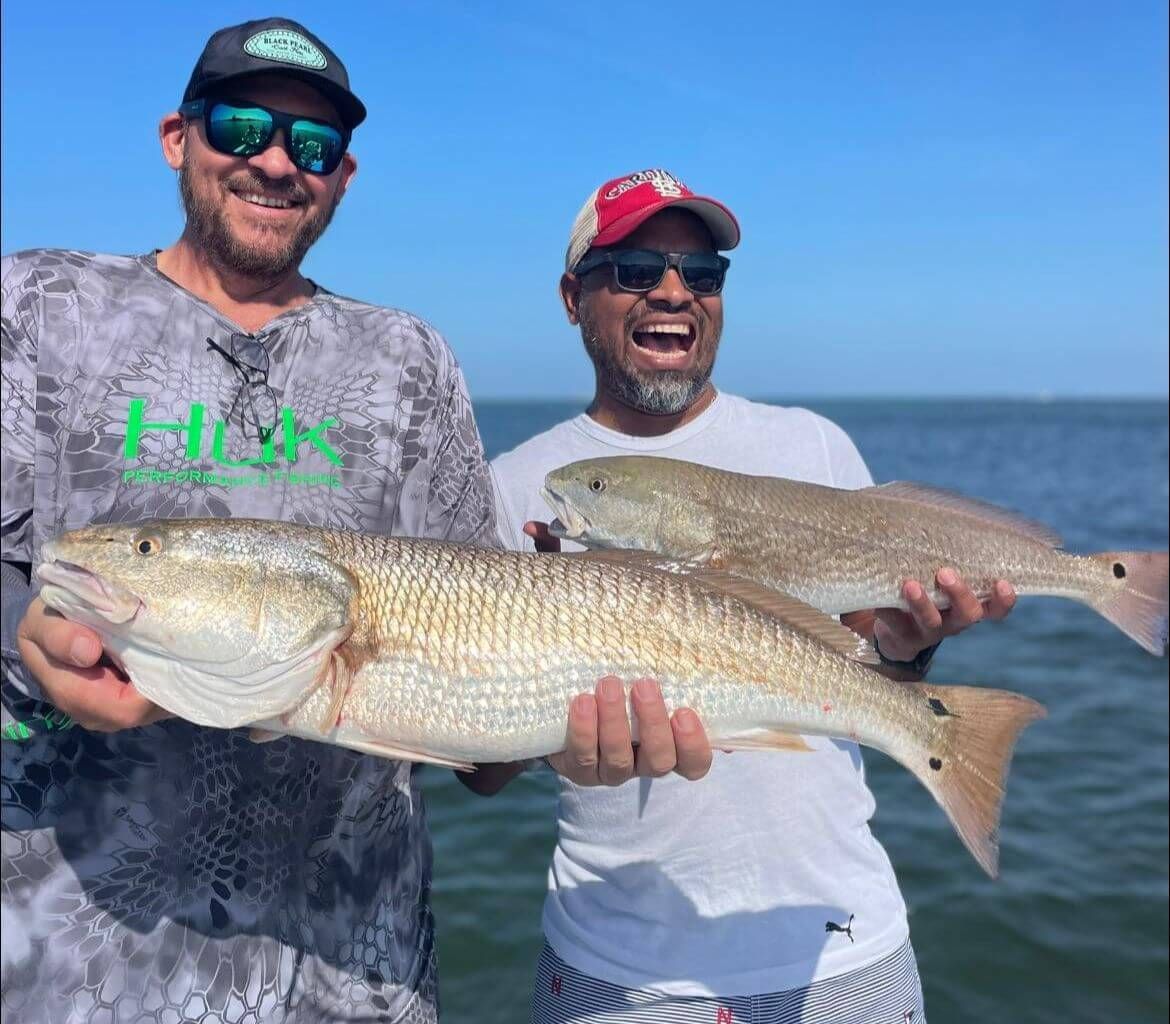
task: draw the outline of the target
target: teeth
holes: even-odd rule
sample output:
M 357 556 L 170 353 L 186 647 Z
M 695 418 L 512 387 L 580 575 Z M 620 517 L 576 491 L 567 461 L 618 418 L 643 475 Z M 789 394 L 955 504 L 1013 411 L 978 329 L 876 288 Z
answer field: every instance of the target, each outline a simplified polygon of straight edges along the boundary
M 655 333 L 685 336 L 690 334 L 690 327 L 684 324 L 670 323 L 657 323 L 640 327 L 637 329 L 639 333 Z
M 256 205 L 273 208 L 286 209 L 291 208 L 293 204 L 287 200 L 263 196 L 258 194 L 240 194 L 240 198 L 244 201 Z

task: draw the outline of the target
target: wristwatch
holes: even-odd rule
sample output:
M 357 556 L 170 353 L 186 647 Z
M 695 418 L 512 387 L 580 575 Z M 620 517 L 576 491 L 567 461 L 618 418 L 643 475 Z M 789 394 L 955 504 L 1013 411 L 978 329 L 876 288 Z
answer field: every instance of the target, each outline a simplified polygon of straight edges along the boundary
M 935 654 L 941 644 L 940 642 L 923 649 L 911 660 L 901 661 L 888 658 L 880 650 L 875 633 L 872 641 L 872 645 L 882 664 L 891 667 L 914 673 L 922 677 L 926 675 Z

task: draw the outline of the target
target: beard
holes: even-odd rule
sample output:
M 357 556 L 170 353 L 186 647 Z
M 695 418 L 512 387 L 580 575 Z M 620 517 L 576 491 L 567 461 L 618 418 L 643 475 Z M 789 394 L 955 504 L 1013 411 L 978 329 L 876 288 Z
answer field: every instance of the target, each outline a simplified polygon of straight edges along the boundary
M 179 174 L 179 190 L 188 225 L 198 242 L 216 264 L 243 276 L 264 279 L 277 279 L 297 269 L 310 248 L 326 230 L 340 202 L 340 194 L 335 194 L 327 207 L 322 208 L 301 224 L 291 236 L 283 236 L 273 231 L 265 231 L 259 241 L 248 243 L 234 235 L 222 199 L 198 193 L 194 185 L 187 155 L 186 153 Z M 239 173 L 228 180 L 233 190 L 239 192 L 254 191 L 302 203 L 309 198 L 295 183 L 274 181 L 252 171 Z
M 645 414 L 664 416 L 679 414 L 691 406 L 706 389 L 713 371 L 715 350 L 718 344 L 718 336 L 712 340 L 710 354 L 701 350 L 694 366 L 687 370 L 644 371 L 618 355 L 613 347 L 603 342 L 583 307 L 581 313 L 581 331 L 585 349 L 595 368 L 599 387 L 623 404 Z M 710 321 L 700 313 L 695 342 L 698 346 L 710 328 Z M 626 333 L 635 316 L 627 316 Z

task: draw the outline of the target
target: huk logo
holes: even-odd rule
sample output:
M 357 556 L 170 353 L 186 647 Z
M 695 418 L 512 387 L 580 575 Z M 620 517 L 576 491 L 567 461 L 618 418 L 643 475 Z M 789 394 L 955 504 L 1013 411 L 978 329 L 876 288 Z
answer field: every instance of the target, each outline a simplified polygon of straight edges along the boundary
M 733 1024 L 733 1015 L 732 1011 L 729 1007 L 721 1006 L 717 1008 L 716 1019 L 716 1024 Z
M 551 979 L 550 990 L 552 995 L 556 996 L 560 996 L 562 988 L 562 977 L 558 974 L 554 974 Z
M 325 437 L 329 429 L 338 425 L 337 418 L 329 417 L 306 429 L 298 431 L 294 409 L 282 407 L 278 428 L 257 441 L 258 449 L 254 456 L 232 460 L 226 453 L 228 425 L 220 420 L 209 420 L 205 404 L 193 403 L 189 406 L 187 418 L 176 422 L 147 420 L 147 400 L 138 398 L 130 401 L 123 453 L 128 462 L 140 460 L 143 436 L 159 432 L 175 432 L 184 441 L 184 457 L 190 462 L 198 462 L 208 457 L 219 466 L 231 469 L 250 468 L 265 469 L 280 461 L 295 465 L 305 453 L 315 451 L 336 467 L 344 467 L 341 456 Z M 138 483 L 193 482 L 226 486 L 265 485 L 269 483 L 269 474 L 254 474 L 242 477 L 226 476 L 220 473 L 203 473 L 196 469 L 164 473 L 154 469 L 137 468 L 124 470 L 123 481 Z M 296 474 L 285 472 L 272 474 L 272 482 L 281 483 L 340 485 L 340 480 L 333 474 Z
M 252 36 L 245 42 L 244 49 L 247 54 L 264 59 L 298 65 L 320 71 L 326 67 L 327 61 L 322 51 L 304 36 L 294 30 L 274 28 L 263 31 Z

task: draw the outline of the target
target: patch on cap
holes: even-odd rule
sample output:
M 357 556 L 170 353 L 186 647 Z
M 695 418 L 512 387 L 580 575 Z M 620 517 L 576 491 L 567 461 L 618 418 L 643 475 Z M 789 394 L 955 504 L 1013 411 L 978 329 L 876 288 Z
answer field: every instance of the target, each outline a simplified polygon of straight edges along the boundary
M 327 61 L 322 51 L 303 35 L 293 30 L 280 28 L 271 28 L 251 36 L 244 44 L 245 52 L 255 57 L 273 61 L 296 65 L 315 70 L 323 70 L 327 65 Z
M 613 182 L 601 197 L 609 201 L 615 200 L 627 192 L 644 184 L 649 184 L 659 196 L 681 198 L 685 192 L 689 194 L 690 190 L 670 173 L 661 169 L 651 169 L 631 175 L 623 180 Z

